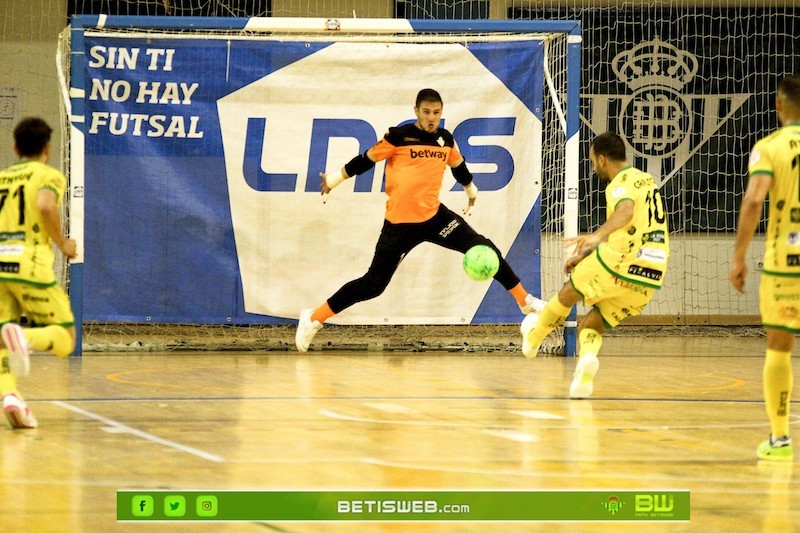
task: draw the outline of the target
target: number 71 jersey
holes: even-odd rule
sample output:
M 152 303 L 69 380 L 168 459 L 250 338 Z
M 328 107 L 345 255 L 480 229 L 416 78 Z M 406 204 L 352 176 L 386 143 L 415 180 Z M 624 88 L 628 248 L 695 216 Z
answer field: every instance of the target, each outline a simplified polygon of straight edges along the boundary
M 612 216 L 620 202 L 627 200 L 634 201 L 633 217 L 626 226 L 615 231 L 598 247 L 597 254 L 604 267 L 617 278 L 637 284 L 660 289 L 663 283 L 669 256 L 669 236 L 665 210 L 658 188 L 652 176 L 629 165 L 621 170 L 606 187 L 607 219 Z
M 66 179 L 63 174 L 54 168 L 37 161 L 25 161 L 16 164 L 0 172 L 0 281 L 22 281 L 39 286 L 47 286 L 55 284 L 54 263 L 54 254 L 49 237 L 43 225 L 41 214 L 37 205 L 39 190 L 50 189 L 55 193 L 59 203 L 65 191 Z

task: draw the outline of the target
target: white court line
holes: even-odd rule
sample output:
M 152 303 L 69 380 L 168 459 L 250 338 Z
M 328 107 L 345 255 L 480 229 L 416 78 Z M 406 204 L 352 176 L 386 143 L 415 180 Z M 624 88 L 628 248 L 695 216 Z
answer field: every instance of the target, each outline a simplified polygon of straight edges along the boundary
M 386 403 L 364 402 L 363 405 L 368 407 L 389 413 L 398 414 L 410 414 L 417 413 L 416 410 L 402 405 L 390 403 Z
M 524 432 L 504 430 L 486 429 L 482 433 L 518 442 L 525 442 L 529 443 L 538 441 L 538 437 Z
M 431 427 L 447 427 L 484 428 L 489 427 L 503 429 L 519 429 L 518 425 L 506 425 L 487 423 L 473 423 L 451 422 L 428 420 L 396 420 L 369 418 L 342 414 L 335 411 L 325 409 L 317 411 L 324 416 L 335 419 L 354 422 L 396 425 Z M 632 429 L 641 431 L 664 430 L 689 430 L 741 428 L 753 428 L 769 426 L 768 420 L 750 423 L 736 424 L 713 424 L 674 426 L 654 425 L 646 426 L 633 423 L 626 425 L 619 424 L 615 425 L 590 426 L 595 429 L 607 431 L 614 430 L 625 430 Z M 584 429 L 585 426 L 575 424 L 561 417 L 547 413 L 534 411 L 516 411 L 509 411 L 517 415 L 546 420 L 552 420 L 556 422 L 560 419 L 570 423 L 566 425 L 539 425 L 536 429 Z M 800 415 L 791 414 L 788 418 L 795 418 L 790 424 L 800 424 Z M 532 413 L 541 413 L 536 416 Z
M 319 413 L 330 418 L 347 421 L 354 422 L 394 425 L 416 426 L 427 427 L 443 427 L 466 428 L 478 428 L 482 429 L 487 427 L 487 423 L 480 423 L 474 424 L 458 422 L 430 421 L 408 420 L 394 420 L 370 418 L 359 417 L 347 415 L 328 410 L 318 410 Z M 514 429 L 510 425 L 509 428 Z
M 52 401 L 53 404 L 63 408 L 83 415 L 101 422 L 113 428 L 120 433 L 129 433 L 149 441 L 187 453 L 191 454 L 210 461 L 219 463 L 226 462 L 222 458 L 216 455 L 205 452 L 192 447 L 182 445 L 150 434 L 130 427 L 92 412 L 68 404 L 60 401 Z
M 564 420 L 563 416 L 558 415 L 542 411 L 526 410 L 511 410 L 510 413 L 529 418 L 536 419 Z

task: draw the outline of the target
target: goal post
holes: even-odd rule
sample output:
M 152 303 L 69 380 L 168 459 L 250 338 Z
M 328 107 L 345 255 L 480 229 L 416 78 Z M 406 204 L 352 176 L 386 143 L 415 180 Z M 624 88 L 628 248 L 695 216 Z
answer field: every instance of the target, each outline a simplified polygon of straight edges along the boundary
M 413 119 L 413 99 L 420 88 L 439 89 L 444 99 L 443 126 L 452 132 L 481 192 L 469 223 L 496 243 L 530 291 L 547 299 L 564 284 L 562 239 L 578 232 L 580 23 L 566 20 L 539 21 L 73 16 L 69 30 L 69 70 L 64 72 L 65 109 L 69 120 L 69 229 L 83 253 L 70 267 L 70 293 L 81 347 L 83 324 L 181 324 L 265 329 L 291 327 L 300 308 L 314 305 L 366 269 L 383 215 L 383 164 L 337 188 L 324 206 L 319 197 L 317 172 L 341 165 L 376 142 L 387 128 Z M 522 316 L 499 283 L 474 283 L 461 274 L 458 254 L 423 244 L 404 260 L 389 289 L 376 300 L 358 305 L 333 319 L 349 346 L 368 327 L 477 328 L 518 324 Z M 547 348 L 554 352 L 575 354 L 575 315 Z M 447 172 L 441 200 L 454 211 L 467 201 L 462 189 Z M 466 334 L 472 348 L 481 346 L 481 338 Z

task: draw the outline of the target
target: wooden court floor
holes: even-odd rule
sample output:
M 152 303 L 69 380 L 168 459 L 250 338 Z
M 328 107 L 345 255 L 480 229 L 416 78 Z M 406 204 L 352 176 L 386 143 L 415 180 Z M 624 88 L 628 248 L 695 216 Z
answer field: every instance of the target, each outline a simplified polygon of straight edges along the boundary
M 0 532 L 211 531 L 215 532 L 398 531 L 634 531 L 763 532 L 800 531 L 800 459 L 784 465 L 758 463 L 753 450 L 769 431 L 760 395 L 764 338 L 611 338 L 606 339 L 592 400 L 566 399 L 575 359 L 549 356 L 531 360 L 514 353 L 249 352 L 88 354 L 63 360 L 45 355 L 32 357 L 32 375 L 19 382 L 41 426 L 24 432 L 0 427 L 2 478 L 0 489 Z M 531 490 L 691 490 L 691 521 L 674 523 L 570 522 L 329 523 L 331 522 L 116 523 L 116 490 L 151 490 L 368 490 L 372 489 Z M 800 442 L 800 402 L 795 389 L 794 434 Z

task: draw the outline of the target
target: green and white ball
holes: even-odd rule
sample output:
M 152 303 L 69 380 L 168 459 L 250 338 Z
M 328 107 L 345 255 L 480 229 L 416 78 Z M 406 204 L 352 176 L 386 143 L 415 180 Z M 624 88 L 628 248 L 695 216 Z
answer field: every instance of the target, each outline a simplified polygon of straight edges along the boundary
M 463 266 L 464 270 L 469 277 L 477 281 L 483 281 L 492 278 L 499 271 L 500 261 L 498 255 L 491 247 L 484 245 L 476 245 L 469 249 L 465 254 L 463 260 Z

